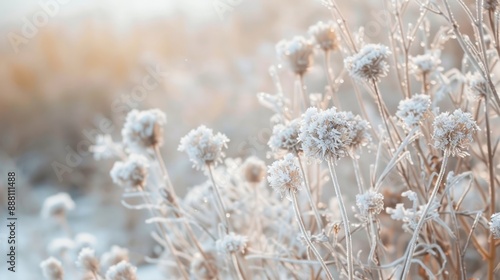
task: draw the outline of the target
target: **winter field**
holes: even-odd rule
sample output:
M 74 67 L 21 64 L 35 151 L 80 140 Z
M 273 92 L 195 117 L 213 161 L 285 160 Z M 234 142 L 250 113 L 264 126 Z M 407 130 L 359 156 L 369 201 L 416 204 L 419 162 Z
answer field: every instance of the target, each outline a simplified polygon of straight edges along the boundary
M 498 149 L 500 142 L 500 3 L 496 0 L 314 0 L 255 0 L 117 1 L 23 0 L 0 3 L 0 153 L 0 279 L 25 280 L 296 279 L 500 279 L 500 206 L 496 204 L 500 189 Z

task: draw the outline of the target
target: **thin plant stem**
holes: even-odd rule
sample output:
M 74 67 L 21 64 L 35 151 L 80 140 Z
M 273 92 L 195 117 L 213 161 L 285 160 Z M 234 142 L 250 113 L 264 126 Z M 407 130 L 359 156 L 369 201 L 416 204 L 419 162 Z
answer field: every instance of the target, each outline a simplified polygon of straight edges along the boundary
M 317 259 L 320 263 L 328 279 L 332 280 L 334 279 L 331 273 L 325 263 L 320 253 L 319 252 L 312 243 L 310 239 L 309 233 L 307 231 L 305 226 L 301 215 L 300 212 L 297 199 L 296 194 L 295 192 L 291 192 L 291 195 L 294 212 L 298 222 L 301 231 L 308 246 L 316 257 Z
M 314 201 L 312 197 L 310 185 L 302 163 L 302 161 L 300 157 L 298 152 L 296 150 L 296 155 L 298 159 L 299 166 L 301 171 L 305 186 L 307 197 L 309 201 L 312 210 L 316 219 L 317 224 L 319 229 L 323 229 L 323 223 L 322 225 L 321 217 Z
M 489 97 L 485 97 L 484 107 L 487 141 L 488 157 L 489 179 L 489 191 L 490 201 L 489 210 L 490 218 L 495 212 L 496 205 L 495 203 L 496 199 L 495 190 L 495 176 L 493 163 L 493 159 L 494 155 L 492 151 L 491 135 L 491 131 L 489 119 L 488 112 Z M 490 233 L 489 240 L 489 248 L 488 271 L 488 279 L 493 280 L 496 264 L 495 262 L 496 258 L 496 249 L 494 236 Z
M 304 80 L 304 77 L 301 73 L 299 76 L 298 74 L 299 89 L 300 93 L 302 96 L 304 103 L 303 103 L 306 109 L 310 107 L 310 101 L 306 91 Z
M 345 205 L 343 199 L 342 195 L 335 170 L 333 164 L 333 159 L 326 160 L 327 161 L 335 192 L 338 200 L 341 213 L 342 221 L 344 225 L 344 229 L 346 241 L 347 256 L 348 274 L 348 279 L 353 279 L 353 271 L 354 271 L 353 267 L 352 244 L 352 240 L 350 226 Z
M 403 270 L 400 279 L 407 279 L 407 278 L 411 264 L 411 260 L 413 256 L 415 250 L 418 237 L 421 229 L 425 223 L 427 215 L 435 199 L 442 181 L 446 168 L 449 156 L 449 151 L 445 150 L 441 167 L 437 180 L 430 197 L 420 217 L 420 219 L 415 229 L 407 249 L 406 254 L 405 260 L 403 266 Z
M 212 182 L 213 188 L 215 195 L 216 206 L 219 210 L 219 214 L 221 221 L 223 221 L 225 229 L 226 234 L 229 233 L 229 222 L 227 216 L 226 208 L 222 199 L 222 197 L 219 190 L 214 178 L 213 173 L 212 167 L 211 163 L 206 165 L 208 171 L 211 182 Z
M 231 253 L 231 257 L 234 268 L 235 266 L 236 273 L 238 277 L 238 279 L 243 280 L 246 278 L 243 275 L 243 273 L 239 264 L 238 258 L 237 257 L 235 253 L 233 253 L 235 252 Z

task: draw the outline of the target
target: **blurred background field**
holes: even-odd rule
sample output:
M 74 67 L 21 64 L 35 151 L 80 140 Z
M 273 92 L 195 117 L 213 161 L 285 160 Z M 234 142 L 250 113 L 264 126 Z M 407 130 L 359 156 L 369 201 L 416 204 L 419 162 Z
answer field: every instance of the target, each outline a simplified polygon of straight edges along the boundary
M 319 20 L 330 20 L 330 12 L 318 1 L 281 0 L 277 1 L 243 0 L 222 15 L 212 6 L 223 0 L 143 1 L 88 1 L 74 0 L 65 2 L 24 0 L 0 2 L 0 129 L 1 212 L 5 213 L 5 184 L 7 171 L 16 170 L 18 181 L 19 222 L 18 235 L 20 257 L 17 278 L 4 278 L 5 262 L 0 263 L 0 279 L 40 279 L 39 262 L 46 257 L 45 247 L 52 238 L 63 235 L 59 227 L 40 218 L 39 211 L 45 197 L 60 191 L 67 191 L 76 202 L 76 209 L 68 215 L 74 232 L 92 232 L 98 239 L 98 252 L 115 244 L 130 248 L 132 261 L 139 266 L 140 273 L 147 273 L 148 267 L 143 265 L 143 257 L 154 252 L 154 243 L 149 236 L 150 227 L 144 224 L 142 214 L 124 209 L 120 204 L 120 190 L 112 184 L 108 174 L 113 161 L 95 161 L 90 154 L 81 155 L 75 166 L 69 166 L 70 171 L 58 176 L 54 169 L 55 162 L 65 165 L 80 143 L 96 135 L 102 120 L 110 120 L 110 133 L 115 140 L 120 140 L 120 130 L 126 113 L 133 108 L 143 109 L 158 108 L 166 112 L 168 119 L 163 153 L 179 194 L 183 195 L 188 188 L 202 181 L 202 174 L 194 171 L 186 157 L 177 150 L 179 139 L 194 127 L 204 124 L 224 133 L 231 139 L 228 155 L 232 157 L 265 156 L 270 129 L 269 119 L 271 112 L 258 104 L 256 92 L 274 92 L 274 86 L 268 74 L 269 65 L 278 64 L 275 53 L 275 43 L 282 39 L 305 33 L 308 27 Z M 376 42 L 379 35 L 386 35 L 383 24 L 373 12 L 383 9 L 378 1 L 355 0 L 348 3 L 339 1 L 351 25 L 378 24 L 368 38 Z M 22 36 L 27 21 L 33 22 L 44 9 L 40 3 L 57 3 L 58 8 L 42 27 L 37 25 L 32 37 L 13 43 L 14 34 Z M 306 78 L 310 92 L 322 92 L 325 84 L 322 70 L 314 68 Z M 156 84 L 144 93 L 140 101 L 129 99 L 135 87 L 143 83 L 144 78 L 152 75 Z M 286 90 L 293 90 L 292 76 L 286 71 L 280 71 Z M 349 104 L 355 97 L 346 91 L 340 101 L 350 110 Z M 457 58 L 444 58 L 444 65 L 457 65 Z M 4 231 L 0 229 L 0 252 L 4 252 Z M 399 98 L 386 100 L 393 109 Z M 337 71 L 342 65 L 332 65 Z

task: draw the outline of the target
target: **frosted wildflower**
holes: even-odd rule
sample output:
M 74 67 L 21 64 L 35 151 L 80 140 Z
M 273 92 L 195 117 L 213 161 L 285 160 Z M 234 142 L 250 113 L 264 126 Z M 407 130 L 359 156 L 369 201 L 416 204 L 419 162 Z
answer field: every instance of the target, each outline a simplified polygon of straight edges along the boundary
M 84 248 L 88 247 L 89 248 L 94 248 L 97 243 L 97 238 L 93 235 L 89 233 L 78 233 L 75 237 L 75 246 L 78 251 L 79 251 Z
M 300 133 L 301 121 L 299 117 L 285 124 L 278 124 L 273 127 L 273 132 L 268 142 L 268 146 L 275 152 L 282 150 L 289 152 L 301 151 L 298 138 Z
M 230 233 L 224 236 L 223 238 L 216 241 L 216 247 L 218 252 L 221 253 L 231 254 L 232 253 L 243 252 L 247 246 L 248 239 L 246 236 L 238 235 L 233 232 L 230 232 Z
M 42 217 L 46 218 L 53 217 L 59 218 L 65 216 L 67 212 L 75 208 L 75 203 L 67 193 L 62 193 L 62 192 L 55 195 L 46 198 L 43 204 L 41 212 Z
M 128 261 L 129 259 L 129 254 L 128 249 L 117 246 L 112 246 L 110 250 L 102 255 L 101 258 L 100 263 L 102 267 L 110 267 L 119 263 L 123 261 Z
M 241 166 L 240 169 L 242 175 L 245 180 L 246 181 L 250 183 L 259 183 L 265 178 L 266 174 L 266 166 L 264 162 L 258 158 L 254 156 L 250 156 L 252 157 L 247 158 Z
M 51 255 L 62 256 L 73 249 L 75 247 L 75 243 L 72 239 L 66 238 L 54 238 L 49 244 L 47 248 L 47 250 Z
M 374 190 L 370 190 L 362 194 L 356 194 L 356 204 L 358 207 L 362 216 L 367 217 L 371 214 L 374 215 L 378 215 L 384 208 L 384 196 L 380 193 L 372 191 Z
M 366 120 L 362 119 L 359 115 L 355 115 L 350 112 L 343 112 L 344 116 L 345 116 L 347 121 L 351 124 L 352 134 L 352 138 L 350 142 L 349 146 L 351 150 L 351 157 L 354 151 L 359 149 L 365 146 L 371 142 L 371 135 L 369 134 L 370 124 Z
M 321 111 L 316 108 L 310 108 L 303 114 L 301 130 L 299 135 L 299 139 L 302 143 L 302 148 L 306 156 L 322 160 L 336 160 L 349 155 L 353 140 L 357 133 L 353 128 L 353 124 L 348 120 L 352 118 L 352 114 L 344 112 L 337 112 L 335 108 Z
M 312 42 L 301 36 L 297 36 L 288 41 L 284 40 L 280 41 L 276 46 L 276 50 L 279 56 L 287 60 L 288 63 L 292 70 L 295 74 L 302 75 L 310 68 L 313 63 L 313 56 L 314 46 Z
M 302 183 L 303 179 L 301 175 L 300 169 L 296 158 L 294 155 L 289 153 L 283 159 L 275 161 L 272 165 L 268 167 L 268 176 L 267 178 L 270 185 L 275 191 L 280 193 L 282 197 L 284 194 L 288 199 L 291 193 L 295 193 L 302 188 Z
M 146 185 L 148 174 L 149 163 L 147 159 L 143 156 L 138 154 L 131 154 L 125 162 L 119 161 L 116 162 L 110 172 L 111 177 L 114 183 L 118 185 L 126 188 L 139 189 L 143 189 Z
M 93 249 L 87 248 L 83 248 L 80 252 L 77 259 L 76 265 L 81 268 L 88 272 L 97 273 L 99 269 L 99 263 L 96 257 L 95 256 L 95 252 Z
M 424 94 L 418 94 L 406 99 L 399 102 L 398 109 L 396 115 L 399 119 L 401 123 L 406 129 L 410 129 L 414 127 L 414 126 L 418 126 L 421 121 L 425 118 L 429 111 L 431 105 L 431 101 L 429 96 Z
M 62 265 L 60 261 L 52 257 L 49 257 L 49 258 L 41 262 L 40 265 L 43 275 L 44 276 L 46 280 L 63 280 L 64 276 L 64 271 Z
M 438 149 L 449 153 L 453 156 L 457 155 L 463 157 L 469 155 L 466 151 L 473 140 L 473 134 L 480 130 L 470 113 L 462 112 L 459 108 L 451 114 L 447 112 L 441 114 L 436 117 L 433 124 L 434 130 L 433 138 L 434 140 L 434 146 Z
M 99 135 L 96 137 L 95 144 L 91 146 L 90 147 L 90 152 L 92 152 L 94 159 L 98 161 L 99 160 L 109 159 L 114 157 L 118 155 L 118 153 L 121 149 L 122 148 L 120 144 L 113 141 L 110 135 L 106 134 L 107 135 Z
M 367 44 L 356 54 L 344 59 L 344 65 L 351 77 L 359 81 L 364 81 L 369 82 L 374 81 L 378 82 L 381 78 L 386 76 L 389 70 L 389 66 L 387 62 L 387 58 L 391 53 L 388 47 L 380 44 Z
M 488 11 L 495 11 L 499 4 L 499 1 L 497 0 L 484 0 L 483 3 L 483 8 Z
M 478 72 L 473 73 L 475 74 L 468 73 L 466 74 L 465 78 L 469 91 L 468 89 L 469 96 L 473 99 L 477 99 L 488 94 L 488 85 L 486 79 Z
M 134 151 L 140 151 L 149 148 L 154 148 L 163 144 L 163 135 L 164 127 L 166 124 L 166 117 L 164 113 L 157 109 L 152 109 L 143 111 L 133 110 L 128 113 L 124 126 L 121 132 L 125 146 Z
M 137 280 L 137 278 L 136 274 L 137 268 L 133 266 L 129 263 L 126 261 L 122 261 L 117 264 L 112 266 L 107 270 L 106 275 L 106 280 Z
M 319 21 L 308 29 L 308 33 L 313 37 L 315 42 L 319 47 L 325 51 L 331 51 L 335 50 L 339 48 L 339 44 L 337 35 L 334 28 L 334 24 L 332 21 L 326 22 Z
M 202 255 L 200 253 L 196 253 L 193 257 L 193 259 L 191 262 L 189 271 L 191 276 L 194 277 L 191 279 L 210 280 L 216 278 L 207 267 L 209 265 Z M 210 261 L 216 261 L 210 253 L 206 255 L 210 258 Z
M 441 63 L 439 56 L 439 51 L 431 51 L 421 55 L 410 57 L 411 68 L 413 73 L 417 74 L 418 76 L 425 75 L 429 74 L 438 69 Z
M 216 164 L 223 161 L 222 160 L 225 156 L 223 151 L 227 146 L 229 140 L 224 134 L 218 133 L 214 135 L 213 130 L 202 125 L 195 129 L 190 131 L 189 133 L 180 140 L 180 144 L 178 150 L 182 152 L 186 152 L 195 169 L 201 169 L 206 165 Z

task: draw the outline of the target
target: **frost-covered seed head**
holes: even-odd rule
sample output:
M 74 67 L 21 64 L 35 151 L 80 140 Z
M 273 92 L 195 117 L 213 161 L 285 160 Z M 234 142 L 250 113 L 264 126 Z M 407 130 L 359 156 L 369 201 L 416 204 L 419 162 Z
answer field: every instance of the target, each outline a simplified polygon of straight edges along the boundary
M 137 268 L 133 266 L 129 263 L 126 261 L 122 261 L 117 264 L 110 267 L 106 273 L 106 280 L 137 280 L 137 278 L 136 274 Z
M 81 249 L 85 247 L 94 248 L 97 243 L 97 239 L 93 234 L 87 233 L 79 233 L 75 236 L 75 240 L 76 246 L 80 248 Z
M 59 193 L 57 194 L 46 198 L 43 204 L 41 212 L 42 217 L 46 218 L 53 217 L 59 218 L 60 217 L 64 217 L 68 211 L 75 209 L 75 203 L 67 193 Z
M 335 50 L 339 48 L 339 44 L 338 40 L 337 35 L 334 28 L 334 24 L 332 21 L 326 22 L 319 21 L 314 25 L 309 28 L 308 33 L 313 37 L 315 42 L 319 47 L 325 51 L 331 51 Z
M 364 193 L 356 195 L 356 204 L 359 209 L 361 214 L 365 217 L 369 216 L 369 214 L 378 215 L 384 208 L 384 196 L 380 193 L 370 190 Z
M 499 1 L 497 0 L 484 0 L 483 4 L 483 8 L 488 11 L 495 11 L 499 4 Z
M 358 132 L 354 130 L 353 122 L 349 121 L 353 119 L 351 112 L 337 112 L 335 108 L 321 111 L 316 108 L 309 108 L 303 115 L 300 135 L 299 139 L 302 143 L 302 148 L 306 156 L 322 160 L 336 160 L 348 155 L 351 150 L 351 145 Z M 361 143 L 365 141 L 359 140 Z
M 386 76 L 389 70 L 389 66 L 387 62 L 387 59 L 391 52 L 388 47 L 380 44 L 367 44 L 356 54 L 345 59 L 344 64 L 350 75 L 350 76 L 359 81 L 371 82 L 372 80 L 377 81 Z
M 164 127 L 166 124 L 166 117 L 164 113 L 158 109 L 152 109 L 143 111 L 133 110 L 128 113 L 122 132 L 123 141 L 126 147 L 134 151 L 141 151 L 145 149 L 152 148 L 163 145 L 163 135 Z
M 233 232 L 228 233 L 230 234 L 224 236 L 223 238 L 216 241 L 216 246 L 217 250 L 221 253 L 229 254 L 233 253 L 242 252 L 244 251 L 247 245 L 248 239 L 246 236 L 238 235 Z
M 295 36 L 291 41 L 282 40 L 276 45 L 276 49 L 279 56 L 287 60 L 293 72 L 299 75 L 302 75 L 309 69 L 313 62 L 313 54 L 314 46 L 312 42 L 301 36 Z
M 410 57 L 410 61 L 412 70 L 414 74 L 421 75 L 428 74 L 432 72 L 438 68 L 441 63 L 441 61 L 439 57 L 439 52 L 433 51 L 435 52 L 429 52 L 425 54 L 416 56 Z
M 148 174 L 149 163 L 147 159 L 143 156 L 138 154 L 131 154 L 125 162 L 119 161 L 116 162 L 110 172 L 111 177 L 114 183 L 125 188 L 137 189 L 142 190 L 146 185 Z
M 472 99 L 477 99 L 488 94 L 488 85 L 486 79 L 478 72 L 473 73 L 475 74 L 467 73 L 467 74 L 465 78 L 466 80 L 467 85 L 469 89 L 469 94 Z
M 411 97 L 401 101 L 398 106 L 398 110 L 395 115 L 400 119 L 401 123 L 406 129 L 410 129 L 419 124 L 425 117 L 428 114 L 431 103 L 430 96 L 422 94 L 418 94 Z
M 350 112 L 345 112 L 345 116 L 348 122 L 351 124 L 353 133 L 352 134 L 353 136 L 350 142 L 349 146 L 352 152 L 361 148 L 365 146 L 370 143 L 372 139 L 370 133 L 369 134 L 370 124 L 366 120 L 362 119 L 359 115 L 355 115 Z
M 295 193 L 302 188 L 303 179 L 301 175 L 300 169 L 296 158 L 293 154 L 289 153 L 283 159 L 275 161 L 272 165 L 268 167 L 268 176 L 267 178 L 270 185 L 275 191 L 280 193 L 282 197 L 284 195 L 289 199 L 291 193 Z
M 491 233 L 495 239 L 500 239 L 500 212 L 498 213 L 496 213 L 491 216 L 491 221 L 490 219 L 489 225 Z
M 187 135 L 182 138 L 179 145 L 178 150 L 182 152 L 186 152 L 194 167 L 201 170 L 205 165 L 216 164 L 223 161 L 222 160 L 225 156 L 223 150 L 227 148 L 227 144 L 229 140 L 224 134 L 218 133 L 214 135 L 213 130 L 202 125 L 195 129 L 190 131 Z
M 99 135 L 96 137 L 95 144 L 91 146 L 90 146 L 89 150 L 93 155 L 95 160 L 103 160 L 112 158 L 116 156 L 117 156 L 118 151 L 120 151 L 122 147 L 119 143 L 114 142 L 109 134 L 105 134 L 107 135 Z
M 52 255 L 61 256 L 65 254 L 69 251 L 73 249 L 75 247 L 75 243 L 72 239 L 68 238 L 54 238 L 49 244 L 47 248 L 47 251 Z
M 438 149 L 449 153 L 453 156 L 457 155 L 463 157 L 469 155 L 466 151 L 473 140 L 472 136 L 479 130 L 480 130 L 470 113 L 462 112 L 459 108 L 451 114 L 447 112 L 443 113 L 436 117 L 433 124 L 434 130 L 433 138 L 434 140 L 434 146 Z
M 240 168 L 241 168 L 241 172 L 243 176 L 244 180 L 250 183 L 259 183 L 265 178 L 266 174 L 266 167 L 265 162 L 254 156 L 250 156 L 252 157 L 247 158 Z
M 64 276 L 64 271 L 62 265 L 60 261 L 52 257 L 49 257 L 49 258 L 41 262 L 40 265 L 43 275 L 44 276 L 46 280 L 63 280 Z
M 123 261 L 128 261 L 129 259 L 129 254 L 128 249 L 117 246 L 112 246 L 109 252 L 107 252 L 102 255 L 100 263 L 102 267 L 110 267 L 119 263 Z
M 301 151 L 301 146 L 299 145 L 299 141 L 298 137 L 300 132 L 301 122 L 300 118 L 297 118 L 285 124 L 278 124 L 273 127 L 273 132 L 268 142 L 268 146 L 275 152 L 282 150 L 289 152 Z
M 97 273 L 99 269 L 99 262 L 95 256 L 95 252 L 93 249 L 87 248 L 83 248 L 80 252 L 78 256 L 76 264 L 77 264 L 77 266 L 89 272 Z

